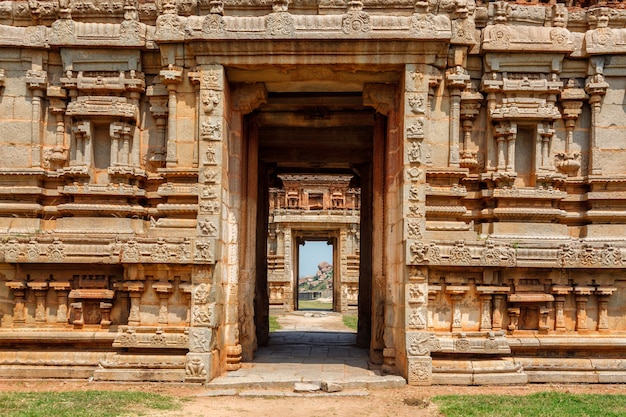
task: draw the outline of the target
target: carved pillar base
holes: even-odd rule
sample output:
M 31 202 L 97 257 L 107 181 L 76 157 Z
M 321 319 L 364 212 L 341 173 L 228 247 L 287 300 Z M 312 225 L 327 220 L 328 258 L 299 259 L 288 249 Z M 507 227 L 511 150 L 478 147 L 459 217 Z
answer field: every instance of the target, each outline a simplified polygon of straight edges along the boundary
M 385 348 L 382 352 L 383 359 L 382 364 L 381 370 L 382 374 L 397 374 L 396 365 L 396 352 L 395 348 Z
M 408 357 L 408 376 L 407 380 L 409 385 L 432 385 L 432 358 L 425 356 L 423 357 Z
M 188 353 L 186 357 L 185 372 L 185 382 L 207 382 L 214 378 L 217 375 L 219 367 L 219 356 L 216 350 L 209 353 Z
M 227 371 L 235 371 L 241 368 L 242 352 L 242 346 L 239 344 L 232 346 L 228 346 L 225 348 L 226 354 L 226 364 L 225 366 Z

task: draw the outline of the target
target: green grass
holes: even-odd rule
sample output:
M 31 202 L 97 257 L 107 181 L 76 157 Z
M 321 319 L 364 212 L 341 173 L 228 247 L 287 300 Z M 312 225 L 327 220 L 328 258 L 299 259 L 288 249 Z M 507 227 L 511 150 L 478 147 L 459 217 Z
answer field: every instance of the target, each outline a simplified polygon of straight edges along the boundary
M 357 331 L 358 321 L 358 317 L 355 315 L 348 315 L 344 314 L 342 317 L 342 321 L 345 326 L 355 331 Z
M 280 324 L 278 323 L 277 318 L 276 316 L 269 316 L 269 331 L 272 332 L 280 330 L 282 328 Z
M 142 392 L 124 391 L 70 391 L 66 392 L 0 392 L 0 415 L 4 417 L 95 417 L 141 416 L 152 410 L 171 410 L 180 408 L 180 403 L 174 398 L 162 395 Z
M 626 415 L 626 395 L 610 395 L 576 394 L 549 392 L 543 392 L 534 394 L 522 396 L 494 395 L 461 395 L 439 396 L 434 397 L 433 401 L 437 404 L 442 415 L 446 417 L 472 417 L 476 416 L 485 417 L 553 417 L 573 416 L 582 417 L 614 417 Z M 516 390 L 512 386 L 511 390 Z
M 322 302 L 314 300 L 298 300 L 298 309 L 301 310 L 332 310 L 332 302 Z

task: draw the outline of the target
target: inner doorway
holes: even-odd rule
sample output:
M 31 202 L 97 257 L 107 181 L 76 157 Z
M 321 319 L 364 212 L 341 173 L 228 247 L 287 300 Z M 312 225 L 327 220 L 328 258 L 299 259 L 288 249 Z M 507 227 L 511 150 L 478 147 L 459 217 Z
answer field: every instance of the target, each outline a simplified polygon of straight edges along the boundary
M 334 292 L 338 286 L 335 280 L 336 273 L 335 250 L 335 246 L 332 242 L 320 240 L 307 240 L 298 243 L 297 264 L 297 282 L 295 294 L 296 300 L 295 309 L 302 311 L 306 310 L 321 311 L 334 311 L 336 307 Z
M 286 207 L 277 215 L 296 222 L 301 220 L 288 210 L 303 210 L 305 205 L 323 212 L 324 196 L 311 189 L 301 196 L 284 185 L 295 177 L 331 176 L 348 178 L 348 190 L 358 195 L 357 213 L 345 213 L 357 217 L 356 224 L 343 232 L 333 231 L 329 237 L 341 244 L 349 233 L 357 249 L 350 268 L 357 271 L 354 284 L 358 298 L 354 306 L 358 317 L 357 343 L 360 347 L 369 348 L 371 338 L 372 284 L 372 194 L 373 166 L 385 157 L 382 153 L 373 154 L 375 140 L 384 143 L 385 117 L 363 104 L 362 93 L 268 93 L 268 102 L 246 118 L 246 124 L 250 156 L 258 156 L 251 166 L 256 169 L 248 173 L 249 184 L 256 182 L 256 251 L 254 318 L 256 338 L 259 347 L 269 343 L 269 320 L 271 300 L 276 279 L 268 266 L 275 265 L 278 272 L 282 269 L 295 280 L 298 254 L 297 229 L 271 226 L 270 207 L 277 204 L 277 195 Z M 329 224 L 323 220 L 314 225 L 310 224 L 298 230 L 310 233 L 329 229 Z M 333 285 L 333 308 L 340 311 L 337 294 L 340 288 Z M 287 242 L 281 250 L 279 244 L 273 254 L 268 248 L 273 240 Z M 328 197 L 331 205 L 327 210 L 332 213 L 335 196 L 331 193 Z M 334 257 L 336 261 L 339 252 L 335 243 Z M 283 190 L 284 196 L 272 191 Z M 299 297 L 293 292 L 294 302 Z M 364 226 L 360 219 L 366 219 Z

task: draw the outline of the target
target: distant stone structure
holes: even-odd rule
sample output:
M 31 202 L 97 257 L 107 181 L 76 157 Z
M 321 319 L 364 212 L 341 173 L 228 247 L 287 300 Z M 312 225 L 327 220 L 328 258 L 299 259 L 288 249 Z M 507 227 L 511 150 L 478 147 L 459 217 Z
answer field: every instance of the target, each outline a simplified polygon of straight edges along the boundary
M 269 301 L 271 307 L 277 307 L 287 311 L 297 310 L 298 272 L 298 247 L 308 240 L 316 240 L 325 241 L 333 245 L 335 255 L 333 264 L 338 265 L 333 276 L 333 310 L 344 313 L 358 307 L 360 233 L 359 228 L 360 206 L 360 189 L 349 186 L 354 175 L 331 174 L 282 174 L 278 176 L 282 184 L 282 188 L 269 188 L 269 204 L 268 273 Z
M 617 1 L 567 1 L 385 0 L 314 1 L 130 0 L 0 1 L 0 376 L 205 382 L 252 359 L 256 348 L 268 342 L 270 297 L 280 274 L 271 247 L 288 216 L 307 230 L 306 212 L 294 216 L 288 194 L 270 226 L 270 190 L 289 175 L 353 175 L 360 188 L 359 237 L 345 256 L 359 252 L 357 341 L 384 372 L 402 374 L 410 384 L 470 384 L 548 382 L 626 382 L 626 166 L 625 161 L 626 9 Z M 318 204 L 297 196 L 296 204 Z M 347 237 L 356 221 L 345 221 Z

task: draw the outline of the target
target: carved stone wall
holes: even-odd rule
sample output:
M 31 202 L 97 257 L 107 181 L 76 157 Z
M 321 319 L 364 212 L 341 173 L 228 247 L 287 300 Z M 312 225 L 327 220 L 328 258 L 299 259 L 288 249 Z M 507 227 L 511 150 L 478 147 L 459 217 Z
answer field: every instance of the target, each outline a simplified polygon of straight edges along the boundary
M 626 352 L 625 204 L 624 95 L 626 60 L 626 11 L 611 2 L 570 3 L 443 1 L 268 2 L 253 0 L 236 2 L 65 0 L 0 2 L 0 302 L 0 370 L 4 376 L 92 377 L 103 380 L 206 381 L 253 358 L 256 347 L 267 339 L 266 320 L 258 306 L 272 301 L 273 282 L 290 282 L 297 229 L 322 230 L 335 223 L 342 277 L 352 279 L 359 265 L 359 324 L 372 361 L 416 384 L 571 381 L 624 382 L 626 372 L 619 358 Z M 304 194 L 286 187 L 268 201 L 269 179 L 260 177 L 273 169 L 318 175 L 356 172 L 363 178 L 364 201 L 349 191 Z M 272 124 L 280 152 L 290 157 L 290 167 L 262 160 L 257 127 Z M 299 145 L 317 140 L 325 159 Z M 306 210 L 331 216 L 308 221 Z M 273 209 L 269 230 L 258 231 L 265 220 Z

